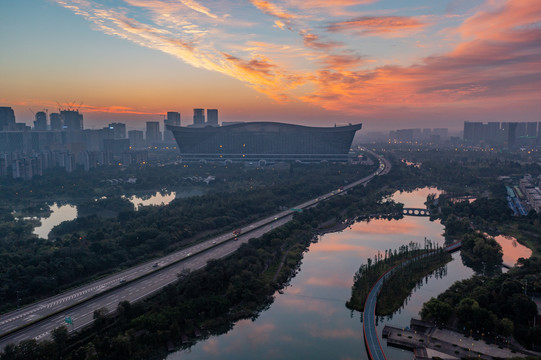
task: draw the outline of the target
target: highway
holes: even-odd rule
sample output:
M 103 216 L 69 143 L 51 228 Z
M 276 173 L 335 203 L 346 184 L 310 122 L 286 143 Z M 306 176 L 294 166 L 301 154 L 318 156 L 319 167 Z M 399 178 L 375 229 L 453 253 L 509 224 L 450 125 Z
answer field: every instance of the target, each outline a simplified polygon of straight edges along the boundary
M 239 241 L 234 241 L 235 235 L 229 232 L 190 247 L 100 279 L 47 299 L 42 300 L 12 312 L 0 315 L 0 350 L 10 343 L 17 343 L 26 339 L 48 339 L 52 330 L 64 324 L 64 319 L 69 316 L 73 322 L 68 331 L 75 331 L 92 323 L 94 310 L 106 307 L 110 312 L 115 311 L 119 302 L 124 301 L 134 302 L 148 296 L 178 280 L 178 274 L 187 269 L 196 270 L 205 266 L 208 260 L 222 258 L 227 256 L 238 249 L 242 243 L 246 242 L 251 238 L 257 237 L 291 220 L 294 210 L 289 209 L 265 218 L 241 228 L 241 235 L 237 237 Z M 305 209 L 358 185 L 364 185 L 376 176 L 386 174 L 390 169 L 390 162 L 378 156 L 380 166 L 377 171 L 366 177 L 341 188 L 295 206 L 294 209 Z

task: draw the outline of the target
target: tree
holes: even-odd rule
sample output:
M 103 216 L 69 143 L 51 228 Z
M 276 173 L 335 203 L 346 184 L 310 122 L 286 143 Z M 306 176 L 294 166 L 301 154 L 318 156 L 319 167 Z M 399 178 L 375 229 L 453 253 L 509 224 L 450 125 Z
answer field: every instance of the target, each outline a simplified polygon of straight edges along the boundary
M 429 301 L 424 304 L 422 309 L 420 313 L 422 319 L 428 319 L 433 320 L 440 324 L 446 322 L 453 313 L 453 308 L 448 304 L 435 298 L 431 298 Z

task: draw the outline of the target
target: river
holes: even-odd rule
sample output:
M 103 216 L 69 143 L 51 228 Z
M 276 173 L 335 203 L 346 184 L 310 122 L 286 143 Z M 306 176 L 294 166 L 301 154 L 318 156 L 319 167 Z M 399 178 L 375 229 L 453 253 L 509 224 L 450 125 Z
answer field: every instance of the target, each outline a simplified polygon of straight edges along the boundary
M 41 225 L 35 227 L 33 233 L 42 238 L 47 239 L 49 233 L 53 227 L 60 224 L 61 222 L 73 220 L 77 218 L 78 214 L 76 205 L 69 203 L 60 203 L 54 202 L 50 207 L 50 212 L 47 216 L 35 218 L 40 221 Z M 133 204 L 136 211 L 143 206 L 156 206 L 167 205 L 176 198 L 182 198 L 203 195 L 205 191 L 195 188 L 191 189 L 184 189 L 177 191 L 159 191 L 140 196 L 134 195 L 129 197 L 123 196 L 123 198 L 126 198 Z
M 311 244 L 302 261 L 301 269 L 282 294 L 276 292 L 274 303 L 255 320 L 243 320 L 236 323 L 233 329 L 226 334 L 212 337 L 197 343 L 189 349 L 170 354 L 166 360 L 203 359 L 215 358 L 226 359 L 297 359 L 301 358 L 320 359 L 368 359 L 363 341 L 361 314 L 347 309 L 344 303 L 349 299 L 354 275 L 360 265 L 379 251 L 394 249 L 411 242 L 424 243 L 424 236 L 440 244 L 444 244 L 443 227 L 439 221 L 430 221 L 428 217 L 407 216 L 399 220 L 389 220 L 381 219 L 359 222 L 341 232 L 322 235 L 317 243 Z M 460 253 L 456 251 L 451 262 L 446 265 L 446 272 L 442 278 L 428 277 L 422 287 L 413 292 L 405 305 L 392 316 L 380 319 L 378 327 L 380 336 L 384 325 L 408 326 L 411 317 L 417 317 L 424 302 L 444 291 L 455 281 L 471 277 L 474 272 L 462 264 Z M 423 207 L 428 194 L 440 192 L 433 188 L 422 188 L 409 193 L 395 193 L 392 198 L 408 207 Z M 413 359 L 412 352 L 386 346 L 384 339 L 382 343 L 388 359 Z

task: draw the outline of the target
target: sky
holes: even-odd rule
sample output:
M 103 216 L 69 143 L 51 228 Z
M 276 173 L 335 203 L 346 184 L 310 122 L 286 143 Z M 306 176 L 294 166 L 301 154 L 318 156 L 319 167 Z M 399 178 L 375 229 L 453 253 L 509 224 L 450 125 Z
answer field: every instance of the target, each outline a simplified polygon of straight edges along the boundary
M 363 122 L 363 132 L 416 127 L 462 129 L 464 121 L 541 121 L 541 0 L 171 0 L 0 0 L 0 106 L 13 106 L 18 122 L 32 123 L 33 113 L 47 108 L 50 113 L 62 108 L 78 108 L 84 116 L 84 128 L 101 128 L 111 122 L 124 122 L 132 129 L 143 128 L 145 121 L 159 121 L 167 111 L 180 111 L 183 126 L 193 123 L 193 108 L 217 108 L 221 121 L 274 121 L 317 126 L 329 126 Z

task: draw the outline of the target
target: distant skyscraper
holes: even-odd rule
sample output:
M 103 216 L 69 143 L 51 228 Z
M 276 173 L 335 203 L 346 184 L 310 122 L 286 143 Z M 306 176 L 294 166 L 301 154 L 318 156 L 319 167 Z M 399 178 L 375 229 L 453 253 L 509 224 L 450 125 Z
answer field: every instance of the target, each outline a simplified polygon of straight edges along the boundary
M 175 142 L 174 136 L 170 130 L 167 130 L 167 125 L 180 126 L 181 124 L 181 116 L 179 112 L 167 112 L 167 117 L 164 121 L 164 142 Z
M 216 109 L 207 109 L 207 124 L 213 126 L 218 126 L 218 110 Z
M 149 145 L 153 143 L 160 142 L 161 142 L 161 134 L 159 128 L 159 122 L 155 121 L 157 122 L 146 122 L 146 141 Z
M 113 139 L 125 139 L 126 137 L 126 124 L 122 123 L 111 123 L 110 125 L 109 123 L 109 127 L 113 132 Z
M 59 113 L 63 121 L 63 128 L 67 130 L 74 131 L 83 130 L 83 115 L 76 110 L 63 110 Z
M 44 111 L 40 111 L 35 114 L 34 129 L 35 130 L 47 130 L 47 115 Z
M 62 120 L 59 113 L 51 113 L 50 116 L 51 130 L 62 130 L 63 127 Z
M 194 108 L 193 121 L 193 125 L 196 126 L 204 126 L 205 122 L 205 118 L 204 109 L 196 108 L 195 110 Z
M 7 128 L 14 125 L 15 123 L 15 117 L 13 109 L 10 107 L 0 107 L 0 130 L 4 129 L 2 128 Z

